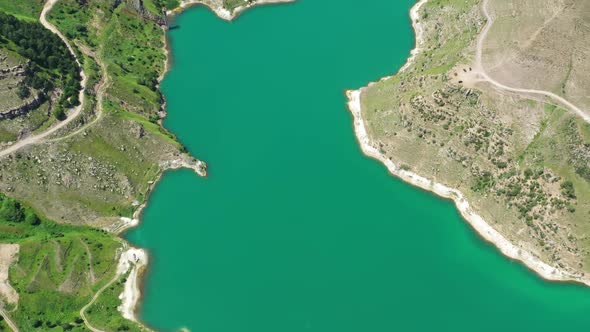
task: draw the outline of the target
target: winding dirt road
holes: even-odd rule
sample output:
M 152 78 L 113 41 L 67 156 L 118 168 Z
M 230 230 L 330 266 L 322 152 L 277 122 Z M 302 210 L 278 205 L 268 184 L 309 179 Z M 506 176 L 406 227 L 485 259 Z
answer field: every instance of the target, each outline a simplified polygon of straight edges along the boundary
M 94 52 L 85 47 L 79 46 L 80 51 L 85 55 L 91 58 L 93 58 L 100 67 L 102 72 L 101 79 L 96 86 L 96 98 L 97 102 L 96 107 L 96 115 L 93 120 L 85 124 L 76 130 L 64 136 L 58 137 L 43 141 L 46 143 L 61 141 L 72 137 L 81 133 L 89 128 L 99 121 L 102 117 L 103 113 L 103 104 L 104 98 L 106 91 L 110 84 L 110 77 L 109 77 L 106 64 L 102 61 L 101 57 Z
M 88 79 L 73 48 L 67 39 L 57 28 L 47 21 L 46 17 L 58 0 L 48 0 L 45 4 L 40 17 L 40 21 L 43 26 L 57 35 L 64 42 L 80 68 L 80 74 L 82 79 L 81 84 L 82 87 L 79 93 L 79 97 L 80 105 L 74 108 L 68 114 L 66 119 L 53 126 L 46 131 L 37 135 L 30 136 L 13 144 L 0 152 L 0 158 L 8 155 L 26 146 L 38 143 L 57 131 L 70 123 L 79 116 L 83 108 L 85 97 L 84 91 L 86 87 Z
M 96 302 L 96 301 L 105 290 L 118 280 L 125 271 L 121 268 L 121 262 L 119 262 L 116 272 L 114 277 L 96 292 L 88 303 L 82 307 L 79 313 L 85 324 L 87 328 L 93 332 L 105 332 L 92 326 L 89 322 L 85 314 L 86 310 Z M 122 242 L 122 246 L 118 254 L 120 260 L 123 259 L 122 255 L 129 246 L 124 242 Z
M 97 291 L 94 295 L 89 303 L 88 303 L 83 307 L 81 309 L 79 313 L 85 324 L 87 328 L 93 332 L 105 332 L 92 326 L 87 319 L 85 313 L 88 308 L 94 304 L 94 303 L 104 291 L 120 278 L 120 274 L 117 273 L 111 280 Z
M 476 56 L 476 61 L 474 67 L 474 73 L 479 81 L 484 81 L 489 83 L 499 89 L 519 94 L 532 94 L 544 96 L 550 98 L 574 112 L 584 119 L 586 122 L 590 123 L 590 114 L 575 105 L 564 98 L 554 93 L 547 91 L 532 89 L 515 88 L 503 84 L 497 81 L 488 75 L 483 65 L 482 56 L 484 43 L 490 30 L 493 25 L 494 21 L 488 10 L 488 6 L 489 0 L 484 0 L 482 4 L 482 12 L 487 19 L 487 23 L 481 33 L 477 43 Z

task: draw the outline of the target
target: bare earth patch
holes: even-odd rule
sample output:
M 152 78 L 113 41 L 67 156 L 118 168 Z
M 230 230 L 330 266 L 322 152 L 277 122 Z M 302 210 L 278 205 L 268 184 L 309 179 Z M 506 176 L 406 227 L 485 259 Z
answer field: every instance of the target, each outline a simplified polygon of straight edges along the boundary
M 19 298 L 18 294 L 14 289 L 9 283 L 8 277 L 9 269 L 13 262 L 17 259 L 20 248 L 18 244 L 0 244 L 0 295 L 1 299 L 9 304 L 17 304 Z

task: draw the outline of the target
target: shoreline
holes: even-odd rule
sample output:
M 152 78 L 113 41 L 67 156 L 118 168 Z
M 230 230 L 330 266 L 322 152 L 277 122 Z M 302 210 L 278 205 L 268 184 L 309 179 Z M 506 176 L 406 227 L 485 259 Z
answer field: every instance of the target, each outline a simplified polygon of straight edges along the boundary
M 131 247 L 121 254 L 121 256 L 117 270 L 117 274 L 119 277 L 130 271 L 125 282 L 123 291 L 119 296 L 121 303 L 117 308 L 124 318 L 141 324 L 145 326 L 142 322 L 138 321 L 136 314 L 136 310 L 142 293 L 141 290 L 141 277 L 148 263 L 148 255 L 146 250 L 133 247 Z
M 119 296 L 121 303 L 117 308 L 124 318 L 140 324 L 149 329 L 146 324 L 137 318 L 137 312 L 140 302 L 143 289 L 143 279 L 148 269 L 149 255 L 147 250 L 131 246 L 121 235 L 130 229 L 139 226 L 143 210 L 147 207 L 147 200 L 133 213 L 132 218 L 121 217 L 120 222 L 104 229 L 121 237 L 129 247 L 121 255 L 116 274 L 121 275 L 131 270 L 125 282 L 123 291 Z M 295 2 L 297 0 L 260 0 L 234 9 L 231 13 L 221 7 L 214 7 L 200 0 L 183 0 L 178 7 L 165 13 L 169 16 L 177 15 L 193 5 L 205 5 L 216 14 L 219 18 L 230 21 L 238 17 L 240 13 L 249 8 L 257 5 L 287 3 Z M 187 152 L 184 158 L 166 161 L 161 163 L 162 170 L 150 184 L 146 196 L 153 191 L 166 171 L 184 168 L 192 169 L 198 176 L 207 177 L 207 164 L 203 161 L 191 157 Z M 169 41 L 164 30 L 163 37 L 163 51 L 165 56 L 164 63 L 164 69 L 158 80 L 158 87 L 171 68 L 171 51 Z M 166 115 L 166 101 L 164 98 L 161 111 Z M 187 161 L 187 157 L 192 159 Z
M 245 5 L 239 6 L 230 11 L 226 9 L 221 6 L 216 7 L 209 3 L 202 0 L 182 0 L 177 8 L 167 11 L 166 14 L 170 16 L 173 16 L 182 12 L 187 8 L 197 5 L 203 5 L 208 7 L 212 11 L 220 18 L 227 21 L 231 21 L 238 17 L 243 11 L 249 8 L 256 6 L 268 4 L 272 4 L 289 3 L 297 1 L 295 0 L 259 0 L 251 2 Z
M 460 191 L 435 182 L 412 172 L 404 170 L 391 159 L 382 154 L 372 143 L 367 132 L 362 114 L 361 94 L 367 87 L 363 87 L 357 90 L 347 90 L 346 94 L 348 101 L 347 106 L 353 117 L 353 123 L 355 135 L 363 153 L 367 156 L 381 162 L 392 175 L 414 186 L 433 193 L 443 198 L 452 200 L 462 216 L 479 236 L 496 247 L 504 256 L 522 263 L 528 268 L 544 279 L 549 281 L 574 282 L 590 286 L 590 279 L 563 271 L 544 262 L 533 254 L 513 243 L 497 231 L 472 209 L 468 201 Z M 387 80 L 408 69 L 414 62 L 416 57 L 421 51 L 421 46 L 424 42 L 424 30 L 419 20 L 419 11 L 429 0 L 421 0 L 409 11 L 416 37 L 415 48 L 411 51 L 411 55 L 406 62 L 396 74 L 382 78 L 378 81 Z M 368 86 L 376 84 L 372 82 Z
M 483 239 L 497 247 L 503 255 L 520 262 L 546 280 L 581 283 L 590 286 L 590 280 L 567 273 L 545 263 L 531 253 L 512 243 L 497 231 L 480 216 L 472 210 L 467 200 L 460 191 L 432 181 L 412 172 L 403 170 L 390 159 L 380 153 L 372 144 L 368 136 L 361 113 L 361 95 L 365 88 L 347 91 L 348 107 L 353 117 L 355 135 L 364 154 L 369 157 L 376 159 L 385 165 L 391 174 L 410 184 L 444 198 L 453 200 L 462 216 Z M 142 280 L 148 270 L 149 254 L 145 249 L 129 246 L 128 250 L 122 253 L 120 264 L 126 266 L 124 273 L 131 270 L 125 283 L 123 292 L 119 296 L 122 302 L 118 309 L 122 313 L 123 317 L 147 327 L 136 315 L 143 289 Z M 230 21 L 238 17 L 244 10 L 258 5 L 288 3 L 295 2 L 295 0 L 262 0 L 238 7 L 231 12 L 221 7 L 215 7 L 200 0 L 182 0 L 179 7 L 167 12 L 168 16 L 174 16 L 193 6 L 200 5 L 205 5 L 223 20 Z M 400 69 L 398 73 L 405 71 L 414 63 L 416 57 L 422 50 L 424 30 L 419 20 L 419 11 L 429 0 L 421 0 L 410 9 L 412 25 L 416 35 L 415 47 L 413 48 L 407 61 Z M 148 193 L 152 192 L 166 171 L 175 169 L 186 168 L 193 169 L 199 176 L 206 176 L 206 163 L 195 159 L 191 163 L 184 160 L 178 159 L 163 163 L 161 172 L 150 185 Z M 131 218 L 121 218 L 121 224 L 112 231 L 119 235 L 130 229 L 139 225 L 142 212 L 147 206 L 147 201 L 138 207 Z M 164 32 L 164 37 L 165 68 L 158 81 L 163 80 L 171 68 L 171 52 L 168 38 Z M 397 74 L 379 79 L 379 81 L 390 79 Z M 161 109 L 165 112 L 166 101 L 164 101 Z M 367 84 L 371 86 L 374 82 Z
M 148 202 L 141 204 L 133 214 L 132 218 L 120 217 L 120 223 L 105 229 L 109 232 L 117 234 L 128 245 L 128 249 L 122 253 L 117 271 L 117 275 L 121 275 L 132 269 L 125 282 L 123 292 L 118 296 L 122 303 L 117 308 L 124 318 L 138 323 L 147 328 L 147 325 L 137 318 L 137 310 L 139 306 L 143 288 L 143 278 L 148 267 L 149 258 L 149 254 L 146 249 L 135 247 L 129 244 L 126 239 L 122 238 L 122 234 L 128 230 L 139 225 L 141 216 Z M 198 175 L 202 177 L 206 177 L 207 173 L 206 169 L 207 165 L 202 161 L 195 159 L 190 161 L 178 159 L 163 163 L 161 171 L 155 180 L 151 182 L 146 195 L 147 196 L 152 192 L 166 171 L 171 170 L 175 170 L 184 168 L 191 169 Z

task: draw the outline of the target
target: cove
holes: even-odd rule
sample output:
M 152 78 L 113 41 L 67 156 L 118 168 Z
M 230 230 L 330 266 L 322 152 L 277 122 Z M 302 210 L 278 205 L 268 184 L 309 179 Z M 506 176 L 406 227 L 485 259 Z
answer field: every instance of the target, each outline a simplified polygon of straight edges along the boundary
M 353 133 L 351 116 L 346 109 L 345 89 L 356 88 L 395 72 L 406 60 L 414 42 L 408 14 L 414 0 L 326 1 L 301 0 L 294 4 L 266 6 L 250 9 L 234 22 L 224 22 L 204 7 L 194 7 L 175 18 L 179 28 L 169 32 L 174 66 L 162 85 L 168 104 L 166 124 L 196 157 L 209 163 L 209 178 L 198 178 L 190 171 L 167 172 L 155 189 L 139 227 L 125 235 L 133 244 L 148 250 L 151 256 L 139 315 L 146 324 L 160 331 L 175 331 L 183 327 L 202 332 L 262 332 L 499 331 L 540 331 L 587 330 L 590 325 L 590 290 L 579 285 L 545 282 L 518 263 L 506 259 L 495 248 L 481 240 L 460 217 L 452 203 L 412 187 L 390 176 L 381 164 L 363 156 Z

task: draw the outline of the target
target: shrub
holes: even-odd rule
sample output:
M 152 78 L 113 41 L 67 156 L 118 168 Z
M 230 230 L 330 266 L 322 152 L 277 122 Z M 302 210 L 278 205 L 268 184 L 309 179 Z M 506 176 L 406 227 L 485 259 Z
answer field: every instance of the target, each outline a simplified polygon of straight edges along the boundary
M 65 113 L 63 109 L 63 107 L 59 106 L 54 110 L 53 114 L 55 118 L 61 121 L 63 121 L 66 117 Z
M 562 194 L 567 197 L 572 199 L 576 199 L 575 190 L 574 186 L 572 182 L 568 180 L 561 183 Z
M 494 176 L 491 173 L 486 171 L 476 178 L 474 185 L 472 186 L 472 190 L 476 192 L 486 191 L 493 187 L 496 184 Z
M 14 200 L 9 198 L 5 198 L 2 203 L 2 205 L 0 208 L 0 220 L 14 222 L 22 222 L 24 218 L 23 210 L 19 203 Z

